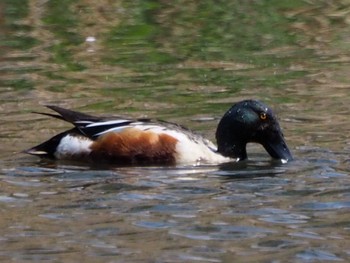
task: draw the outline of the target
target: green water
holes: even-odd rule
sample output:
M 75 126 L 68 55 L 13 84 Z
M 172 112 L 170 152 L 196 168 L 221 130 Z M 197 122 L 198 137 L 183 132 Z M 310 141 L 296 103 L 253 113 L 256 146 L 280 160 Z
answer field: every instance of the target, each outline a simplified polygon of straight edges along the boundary
M 348 261 L 350 252 L 349 217 L 349 129 L 350 82 L 349 5 L 346 0 L 337 2 L 311 1 L 164 1 L 37 1 L 1 0 L 0 5 L 0 182 L 2 191 L 0 198 L 1 219 L 0 260 L 6 262 L 239 262 L 311 262 Z M 250 160 L 243 163 L 210 167 L 134 167 L 97 170 L 86 166 L 44 161 L 19 153 L 24 150 L 68 128 L 69 124 L 31 113 L 35 111 L 46 111 L 43 104 L 53 104 L 98 115 L 125 115 L 135 117 L 153 117 L 180 123 L 213 139 L 218 118 L 235 102 L 247 98 L 261 99 L 276 111 L 286 138 L 296 160 L 284 166 L 271 162 L 262 148 L 249 145 Z

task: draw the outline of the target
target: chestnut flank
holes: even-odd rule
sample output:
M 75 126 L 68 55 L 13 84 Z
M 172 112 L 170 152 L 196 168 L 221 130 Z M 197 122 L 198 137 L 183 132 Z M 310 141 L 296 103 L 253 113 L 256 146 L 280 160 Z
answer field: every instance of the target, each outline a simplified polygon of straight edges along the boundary
M 90 147 L 91 151 L 90 155 L 92 159 L 97 159 L 104 162 L 120 164 L 175 164 L 176 160 L 175 159 L 176 145 L 178 141 L 176 138 L 166 134 L 158 134 L 151 131 L 144 131 L 134 128 L 128 128 L 119 133 L 111 132 L 103 135 L 96 140 Z

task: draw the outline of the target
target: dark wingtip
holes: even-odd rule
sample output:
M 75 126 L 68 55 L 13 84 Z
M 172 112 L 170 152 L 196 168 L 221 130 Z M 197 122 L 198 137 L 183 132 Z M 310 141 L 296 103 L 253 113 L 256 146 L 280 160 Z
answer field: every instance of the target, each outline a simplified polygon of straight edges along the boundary
M 101 118 L 90 115 L 83 113 L 66 109 L 58 106 L 52 105 L 43 105 L 46 107 L 58 113 L 60 117 L 60 119 L 64 120 L 68 122 L 73 123 L 80 120 L 86 120 L 99 121 Z M 53 114 L 52 115 L 48 114 L 47 114 L 45 115 L 53 116 L 57 116 Z
M 71 111 L 57 106 L 51 105 L 42 105 L 44 106 L 58 113 L 58 114 L 49 113 L 34 111 L 31 112 L 37 114 L 38 114 L 55 118 L 65 121 L 71 122 L 69 118 L 67 118 L 65 112 L 67 112 L 71 113 Z
M 54 111 L 59 113 L 61 111 L 71 111 L 64 108 L 54 105 L 48 104 L 46 104 L 42 105 Z

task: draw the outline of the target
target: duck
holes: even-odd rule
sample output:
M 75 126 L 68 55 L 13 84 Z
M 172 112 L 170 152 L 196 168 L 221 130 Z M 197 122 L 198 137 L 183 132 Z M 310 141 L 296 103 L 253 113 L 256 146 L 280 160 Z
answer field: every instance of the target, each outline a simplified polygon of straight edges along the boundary
M 260 143 L 271 157 L 284 163 L 294 159 L 287 145 L 277 118 L 272 109 L 259 100 L 247 99 L 233 104 L 219 121 L 215 134 L 217 146 L 209 140 L 181 125 L 161 120 L 155 120 L 144 118 L 137 119 L 118 117 L 98 117 L 52 105 L 44 105 L 56 113 L 34 112 L 51 117 L 73 124 L 72 128 L 56 135 L 40 144 L 24 151 L 25 153 L 44 158 L 85 162 L 121 165 L 143 165 L 216 164 L 243 161 L 247 159 L 247 143 Z

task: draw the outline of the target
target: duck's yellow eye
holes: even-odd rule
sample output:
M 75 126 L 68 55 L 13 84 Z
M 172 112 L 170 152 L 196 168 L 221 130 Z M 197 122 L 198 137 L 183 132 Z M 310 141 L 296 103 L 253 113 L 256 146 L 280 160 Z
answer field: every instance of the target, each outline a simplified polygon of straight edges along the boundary
M 267 114 L 265 112 L 261 112 L 263 113 L 260 113 L 260 119 L 262 120 L 266 120 L 267 118 Z

